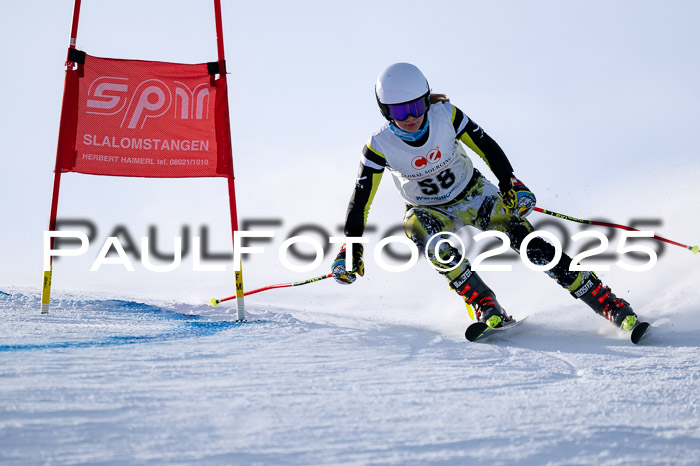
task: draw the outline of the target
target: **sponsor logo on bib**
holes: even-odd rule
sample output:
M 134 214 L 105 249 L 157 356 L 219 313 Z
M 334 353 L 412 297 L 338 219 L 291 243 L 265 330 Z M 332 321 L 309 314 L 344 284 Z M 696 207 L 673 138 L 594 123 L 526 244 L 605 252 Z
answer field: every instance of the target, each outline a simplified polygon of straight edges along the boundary
M 411 162 L 412 167 L 417 170 L 421 170 L 425 168 L 429 164 L 427 163 L 434 164 L 439 162 L 442 156 L 438 146 L 427 153 L 426 156 L 415 156 Z

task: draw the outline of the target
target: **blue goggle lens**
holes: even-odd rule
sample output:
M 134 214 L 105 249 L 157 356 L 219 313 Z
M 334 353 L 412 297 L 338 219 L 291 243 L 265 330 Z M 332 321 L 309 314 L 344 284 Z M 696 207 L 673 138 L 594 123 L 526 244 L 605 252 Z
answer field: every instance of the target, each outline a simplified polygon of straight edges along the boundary
M 399 104 L 388 104 L 386 105 L 390 118 L 397 121 L 403 121 L 410 115 L 411 115 L 417 118 L 424 114 L 427 111 L 428 107 L 429 98 L 426 96 L 410 102 Z

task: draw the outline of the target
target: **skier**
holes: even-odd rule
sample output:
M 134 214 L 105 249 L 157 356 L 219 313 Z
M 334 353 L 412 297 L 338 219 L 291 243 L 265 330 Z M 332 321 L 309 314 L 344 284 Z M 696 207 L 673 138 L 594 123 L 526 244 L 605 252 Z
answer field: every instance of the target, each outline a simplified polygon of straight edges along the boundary
M 426 254 L 435 267 L 448 281 L 450 288 L 462 296 L 470 313 L 475 308 L 477 319 L 492 328 L 499 327 L 512 319 L 500 305 L 495 294 L 471 268 L 469 261 L 444 241 L 436 250 L 439 240 L 467 225 L 483 230 L 501 231 L 509 238 L 511 247 L 519 254 L 521 241 L 534 229 L 526 219 L 536 204 L 535 196 L 526 185 L 514 176 L 512 166 L 501 148 L 483 129 L 450 102 L 446 95 L 432 93 L 425 77 L 415 65 L 396 62 L 383 71 L 376 81 L 375 92 L 380 111 L 387 121 L 369 140 L 363 148 L 359 175 L 348 207 L 344 231 L 347 237 L 362 237 L 371 204 L 385 169 L 392 174 L 396 185 L 407 204 L 404 219 L 405 232 L 422 254 Z M 599 314 L 625 330 L 631 330 L 637 324 L 637 318 L 628 302 L 615 296 L 608 287 L 603 285 L 593 271 L 569 271 L 571 258 L 563 253 L 558 263 L 546 273 L 575 297 L 579 298 Z M 357 275 L 364 276 L 363 246 L 356 242 L 352 246 L 352 270 L 347 269 L 347 243 L 342 246 L 332 266 L 333 278 L 341 284 L 353 284 Z M 538 236 L 528 244 L 526 255 L 533 264 L 542 265 L 550 263 L 555 255 L 555 247 Z M 497 188 L 475 168 L 460 143 L 466 145 L 483 159 L 498 180 Z

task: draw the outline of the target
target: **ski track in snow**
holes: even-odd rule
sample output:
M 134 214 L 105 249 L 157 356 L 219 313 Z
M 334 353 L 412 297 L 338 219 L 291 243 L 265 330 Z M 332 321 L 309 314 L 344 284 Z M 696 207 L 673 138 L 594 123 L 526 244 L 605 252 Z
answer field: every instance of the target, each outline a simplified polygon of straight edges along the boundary
M 698 329 L 676 328 L 668 315 L 657 319 L 642 345 L 634 346 L 624 336 L 594 315 L 582 317 L 579 325 L 571 326 L 571 318 L 545 312 L 534 313 L 519 329 L 493 336 L 487 343 L 467 343 L 462 328 L 434 328 L 418 322 L 398 322 L 274 306 L 250 311 L 248 323 L 235 322 L 235 310 L 174 303 L 148 304 L 90 296 L 62 295 L 55 297 L 50 315 L 39 315 L 39 294 L 7 290 L 0 294 L 0 463 L 16 463 L 332 464 L 700 464 L 700 371 L 697 364 Z

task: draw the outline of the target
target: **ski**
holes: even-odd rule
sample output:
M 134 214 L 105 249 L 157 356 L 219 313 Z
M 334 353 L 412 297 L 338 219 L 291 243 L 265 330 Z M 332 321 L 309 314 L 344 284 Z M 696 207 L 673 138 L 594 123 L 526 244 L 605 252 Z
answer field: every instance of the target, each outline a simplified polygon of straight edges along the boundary
M 465 332 L 465 337 L 468 341 L 473 342 L 492 334 L 493 331 L 504 331 L 513 328 L 526 320 L 528 316 L 526 316 L 518 320 L 514 319 L 508 322 L 506 322 L 500 327 L 492 328 L 483 322 L 475 322 L 469 325 Z
M 469 342 L 474 342 L 493 334 L 493 331 L 503 331 L 508 330 L 518 325 L 527 319 L 528 315 L 519 320 L 513 320 L 506 323 L 501 327 L 493 328 L 482 322 L 475 322 L 469 325 L 465 332 L 465 337 Z M 651 325 L 647 322 L 640 322 L 630 331 L 630 339 L 633 344 L 638 344 L 647 333 Z
M 648 322 L 640 322 L 632 329 L 630 337 L 633 344 L 638 344 L 643 337 L 644 337 L 651 326 Z

